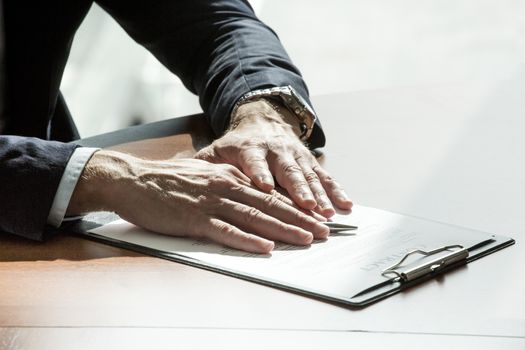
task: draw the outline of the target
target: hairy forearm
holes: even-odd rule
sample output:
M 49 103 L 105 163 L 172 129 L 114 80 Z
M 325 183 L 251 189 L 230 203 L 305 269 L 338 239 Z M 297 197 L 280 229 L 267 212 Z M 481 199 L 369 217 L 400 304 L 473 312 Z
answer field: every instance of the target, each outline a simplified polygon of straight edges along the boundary
M 116 211 L 116 205 L 115 198 L 118 198 L 123 186 L 127 183 L 129 184 L 133 182 L 136 174 L 134 163 L 139 159 L 118 152 L 102 150 L 96 152 L 87 164 L 76 187 L 68 206 L 67 215 L 78 215 L 89 212 L 101 210 Z

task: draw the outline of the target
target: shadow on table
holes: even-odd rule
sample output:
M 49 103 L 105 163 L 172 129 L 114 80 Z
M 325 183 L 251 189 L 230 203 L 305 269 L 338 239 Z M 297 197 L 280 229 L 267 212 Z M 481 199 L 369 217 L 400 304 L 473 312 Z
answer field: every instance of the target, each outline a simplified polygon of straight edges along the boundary
M 203 114 L 198 114 L 182 117 L 174 118 L 142 125 L 134 126 L 128 128 L 75 141 L 79 145 L 91 147 L 107 148 L 154 160 L 160 160 L 173 158 L 190 157 L 197 151 L 208 145 L 214 138 L 213 133 Z
M 132 257 L 141 255 L 130 251 L 109 246 L 59 233 L 49 238 L 43 242 L 34 241 L 8 234 L 0 233 L 0 262 L 27 261 L 44 261 L 65 260 L 76 261 L 89 260 L 114 257 Z

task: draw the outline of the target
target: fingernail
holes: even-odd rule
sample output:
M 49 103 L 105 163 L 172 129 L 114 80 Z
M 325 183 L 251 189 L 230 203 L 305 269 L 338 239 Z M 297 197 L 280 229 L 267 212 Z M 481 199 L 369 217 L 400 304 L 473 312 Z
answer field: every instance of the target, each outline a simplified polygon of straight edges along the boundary
M 340 200 L 344 201 L 348 201 L 349 199 L 345 192 L 341 192 L 339 193 L 338 193 L 336 197 Z
M 273 241 L 268 241 L 263 244 L 263 249 L 262 249 L 264 253 L 262 254 L 267 254 L 271 252 L 274 249 L 275 245 Z
M 319 206 L 322 211 L 322 215 L 329 217 L 333 216 L 335 214 L 335 210 L 331 204 L 330 202 L 323 202 L 319 204 Z
M 328 237 L 329 233 L 329 227 L 323 224 L 319 223 L 316 225 L 315 232 L 316 236 L 319 237 Z
M 306 201 L 313 200 L 314 200 L 314 198 L 311 194 L 307 192 L 304 192 L 301 194 L 301 198 Z
M 320 207 L 323 209 L 327 209 L 332 208 L 332 206 L 329 202 L 325 201 L 323 201 L 320 203 Z
M 303 231 L 302 237 L 302 241 L 298 243 L 307 244 L 311 244 L 314 239 L 314 238 L 313 234 L 307 231 Z
M 273 179 L 268 176 L 262 176 L 261 179 L 262 182 L 271 186 L 273 186 Z
M 346 197 L 340 196 L 339 196 L 335 198 L 337 199 L 337 201 L 341 203 L 347 203 L 351 201 Z
M 264 175 L 260 175 L 258 176 L 257 177 L 258 181 L 264 184 L 268 185 L 272 185 L 272 183 L 268 176 Z

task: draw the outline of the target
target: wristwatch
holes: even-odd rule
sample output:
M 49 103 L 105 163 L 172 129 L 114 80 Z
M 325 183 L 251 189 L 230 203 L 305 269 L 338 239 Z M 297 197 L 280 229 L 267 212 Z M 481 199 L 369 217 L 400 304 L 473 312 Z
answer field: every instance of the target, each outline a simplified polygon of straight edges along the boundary
M 255 90 L 247 93 L 240 98 L 234 106 L 231 115 L 233 116 L 240 106 L 246 103 L 255 101 L 264 98 L 272 99 L 282 103 L 289 111 L 297 117 L 300 123 L 301 134 L 300 135 L 300 140 L 304 142 L 308 140 L 312 132 L 317 118 L 315 113 L 309 105 L 296 91 L 292 86 L 288 85 L 288 86 L 277 87 Z

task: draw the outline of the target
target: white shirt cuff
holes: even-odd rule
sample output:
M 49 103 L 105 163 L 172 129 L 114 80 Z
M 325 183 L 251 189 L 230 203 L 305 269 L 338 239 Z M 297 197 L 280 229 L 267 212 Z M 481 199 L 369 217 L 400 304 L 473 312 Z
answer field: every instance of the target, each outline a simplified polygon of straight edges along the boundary
M 46 223 L 55 227 L 59 227 L 63 221 L 72 195 L 79 179 L 85 166 L 93 154 L 95 152 L 100 149 L 96 148 L 82 147 L 75 149 L 66 166 L 53 201 L 51 209 Z

